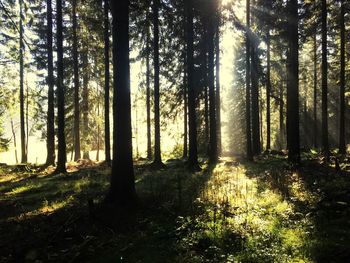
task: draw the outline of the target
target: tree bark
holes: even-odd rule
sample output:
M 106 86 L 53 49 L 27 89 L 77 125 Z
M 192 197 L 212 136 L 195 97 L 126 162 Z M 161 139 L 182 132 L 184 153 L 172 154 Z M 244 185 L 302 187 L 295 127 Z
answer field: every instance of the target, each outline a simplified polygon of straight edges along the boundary
M 105 121 L 104 125 L 105 131 L 105 161 L 109 166 L 111 162 L 110 147 L 110 117 L 109 119 L 110 111 L 110 65 L 109 60 L 110 48 L 110 44 L 109 35 L 110 37 L 109 28 L 109 23 L 108 0 L 104 0 L 104 57 L 105 71 L 104 104 L 104 117 Z
M 287 140 L 288 156 L 288 160 L 295 165 L 297 165 L 300 163 L 300 159 L 299 116 L 299 71 L 298 69 L 299 65 L 298 36 L 298 0 L 289 0 L 288 5 L 289 12 L 288 31 L 289 36 L 288 41 L 289 49 L 287 55 L 287 76 L 288 74 L 287 81 Z
M 53 58 L 53 47 L 52 26 L 53 28 L 52 21 L 52 0 L 47 0 L 47 48 L 48 70 L 47 82 L 48 86 L 48 100 L 47 123 L 47 140 L 46 144 L 47 148 L 47 154 L 46 165 L 53 165 L 55 162 L 55 136 L 54 117 L 55 119 L 54 110 L 54 91 Z
M 73 59 L 74 67 L 73 65 L 74 71 L 74 161 L 81 159 L 80 146 L 80 111 L 79 100 L 80 96 L 79 91 L 79 72 L 78 51 L 77 28 L 77 17 L 76 12 L 77 4 L 77 0 L 73 0 L 72 4 L 73 18 Z
M 222 143 L 221 122 L 221 96 L 220 75 L 220 24 L 221 18 L 220 16 L 221 14 L 218 6 L 218 9 L 216 13 L 216 24 L 215 45 L 215 68 L 216 72 L 215 76 L 216 84 L 216 98 L 217 128 L 217 141 L 218 155 L 220 155 L 222 151 Z
M 83 119 L 83 124 L 82 122 L 83 130 L 83 135 L 84 139 L 83 148 L 83 158 L 86 159 L 90 159 L 89 152 L 89 121 L 89 86 L 88 88 L 89 82 L 89 75 L 88 54 L 88 49 L 86 49 L 83 53 L 83 66 L 84 70 L 83 79 L 82 103 Z
M 341 0 L 341 7 L 340 28 L 340 52 L 341 50 L 340 57 L 341 64 L 340 69 L 340 120 L 339 141 L 339 153 L 341 154 L 345 154 L 346 152 L 345 131 L 345 20 L 345 5 L 344 0 Z
M 159 90 L 160 86 L 159 81 L 159 73 L 160 69 L 159 62 L 159 9 L 159 0 L 153 0 L 153 21 L 154 33 L 153 31 L 154 37 L 153 43 L 154 55 L 154 126 L 155 137 L 154 148 L 154 165 L 161 165 L 162 163 L 161 155 L 160 134 L 160 111 L 159 106 L 160 95 Z
M 251 84 L 250 86 L 251 80 L 251 71 L 250 56 L 251 46 L 249 33 L 250 27 L 250 0 L 246 0 L 246 55 L 246 115 L 245 113 L 246 121 L 246 155 L 248 160 L 253 160 L 251 134 Z
M 267 80 L 266 85 L 266 137 L 267 135 L 266 142 L 266 149 L 267 151 L 271 149 L 271 107 L 270 103 L 271 95 L 271 73 L 270 75 L 271 67 L 271 50 L 270 35 L 270 31 L 268 28 L 267 37 L 267 72 L 266 76 Z
M 327 81 L 328 73 L 327 48 L 327 0 L 322 0 L 322 139 L 323 153 L 327 161 L 329 158 L 329 154 L 328 129 L 328 85 Z
M 56 16 L 57 22 L 57 34 L 56 38 L 57 42 L 57 105 L 58 127 L 58 131 L 57 135 L 58 139 L 58 160 L 56 169 L 56 173 L 65 173 L 66 171 L 65 162 L 66 164 L 66 153 L 65 130 L 65 99 L 64 94 L 63 73 L 64 75 L 63 66 L 63 36 L 62 32 L 63 30 L 62 7 L 62 0 L 56 0 L 56 4 L 57 6 L 56 10 L 57 14 Z
M 253 155 L 258 155 L 261 153 L 260 138 L 260 133 L 259 100 L 259 95 L 258 72 L 258 66 L 257 47 L 256 43 L 253 42 L 251 48 L 251 92 L 252 114 L 252 145 Z
M 214 27 L 215 29 L 214 20 L 214 15 L 209 15 L 208 32 L 208 66 L 209 74 L 208 72 L 209 88 L 209 124 L 210 128 L 209 135 L 209 163 L 216 163 L 218 159 L 217 134 L 216 106 L 215 82 L 214 75 L 214 52 L 215 46 L 214 42 L 215 34 Z M 212 11 L 214 11 L 215 7 L 213 3 L 211 3 L 211 12 L 216 13 Z
M 150 43 L 151 39 L 150 38 L 150 30 L 151 26 L 149 22 L 150 18 L 149 14 L 149 10 L 147 10 L 147 23 L 146 50 L 146 104 L 147 124 L 147 159 L 150 160 L 152 159 L 152 152 L 151 131 L 151 104 L 150 83 L 150 76 L 151 72 L 150 65 L 150 58 L 151 54 L 150 49 L 151 51 Z
M 21 141 L 21 163 L 26 163 L 27 161 L 26 143 L 25 124 L 24 102 L 24 50 L 23 29 L 23 0 L 19 0 L 20 10 L 20 23 L 19 28 L 20 32 L 20 36 L 19 40 L 20 44 L 19 54 L 20 66 L 20 121 Z
M 135 183 L 132 154 L 132 140 L 131 117 L 130 82 L 129 36 L 129 0 L 110 1 L 113 19 L 113 63 L 114 67 L 113 72 L 113 90 L 114 94 L 113 99 L 113 148 L 112 169 L 110 190 L 107 197 L 107 201 L 115 202 L 120 205 L 126 206 L 134 203 L 136 199 Z
M 318 148 L 318 128 L 317 109 L 317 101 L 318 97 L 317 90 L 317 42 L 316 37 L 317 33 L 317 29 L 315 29 L 315 32 L 313 37 L 314 45 L 313 49 L 314 59 L 314 65 L 313 72 L 314 70 L 313 83 L 314 87 L 313 88 L 313 93 L 314 91 L 313 98 L 313 115 L 314 113 L 313 119 L 314 123 L 313 124 L 314 136 L 313 140 L 313 144 L 316 149 Z
M 197 131 L 196 108 L 196 94 L 194 86 L 194 62 L 193 58 L 194 54 L 194 28 L 193 21 L 194 17 L 193 10 L 193 0 L 187 0 L 185 4 L 186 8 L 186 42 L 187 72 L 187 81 L 188 103 L 188 110 L 189 132 L 189 151 L 188 164 L 189 168 L 195 170 L 199 169 L 198 159 L 197 140 Z

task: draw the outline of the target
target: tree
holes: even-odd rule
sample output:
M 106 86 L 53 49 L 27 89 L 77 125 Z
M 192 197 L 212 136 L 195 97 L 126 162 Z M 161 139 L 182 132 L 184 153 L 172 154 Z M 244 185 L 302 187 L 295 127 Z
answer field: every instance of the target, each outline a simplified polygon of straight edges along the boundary
M 150 58 L 151 54 L 150 41 L 150 31 L 151 25 L 149 21 L 150 20 L 149 9 L 149 5 L 147 5 L 147 12 L 146 17 L 147 21 L 146 44 L 146 103 L 147 125 L 147 159 L 150 160 L 152 159 L 152 154 L 151 133 L 151 107 L 150 76 L 151 72 L 150 67 Z M 149 0 L 148 2 L 150 5 L 151 1 Z
M 64 75 L 63 68 L 63 36 L 62 32 L 63 30 L 62 7 L 62 0 L 56 0 L 57 31 L 57 35 L 56 39 L 57 43 L 57 110 L 58 128 L 57 132 L 58 142 L 58 160 L 56 169 L 55 173 L 65 173 L 66 171 L 65 162 L 66 164 L 66 153 L 65 130 L 65 101 L 63 79 Z
M 251 81 L 250 72 L 251 74 L 250 63 L 250 46 L 251 48 L 249 32 L 250 28 L 250 0 L 246 0 L 246 112 L 245 116 L 246 120 L 246 151 L 247 159 L 249 160 L 253 160 L 251 136 L 251 99 L 250 101 L 251 95 L 251 90 L 250 85 Z
M 193 59 L 194 53 L 193 44 L 194 40 L 193 13 L 193 0 L 188 0 L 185 5 L 186 11 L 186 56 L 187 66 L 186 64 L 187 72 L 187 81 L 188 103 L 188 110 L 189 132 L 189 148 L 188 165 L 190 169 L 197 170 L 199 169 L 198 159 L 197 144 L 197 131 L 196 108 L 196 93 L 194 87 L 194 63 Z
M 159 62 L 159 8 L 160 0 L 153 0 L 153 6 L 152 4 L 153 14 L 153 30 L 154 30 L 153 34 L 154 40 L 153 38 L 154 62 L 154 131 L 155 135 L 154 140 L 154 165 L 162 165 L 161 153 L 160 132 L 160 115 L 159 102 L 160 98 L 159 89 L 159 73 L 160 69 Z
M 341 4 L 340 25 L 340 59 L 341 63 L 340 68 L 340 118 L 339 142 L 339 153 L 341 154 L 345 154 L 346 152 L 345 133 L 345 20 L 345 5 L 344 0 L 341 0 Z
M 54 121 L 55 117 L 54 110 L 54 84 L 53 61 L 53 52 L 52 19 L 52 0 L 47 0 L 47 70 L 48 74 L 47 78 L 48 90 L 48 99 L 47 122 L 47 154 L 46 165 L 53 165 L 55 162 L 55 132 Z
M 266 135 L 267 139 L 266 144 L 266 149 L 267 151 L 271 149 L 271 102 L 270 104 L 271 96 L 271 49 L 270 34 L 270 30 L 268 27 L 267 32 L 266 40 L 267 50 L 267 62 L 266 83 Z
M 300 162 L 300 153 L 299 130 L 299 76 L 298 78 L 299 70 L 298 71 L 299 63 L 299 48 L 298 25 L 299 21 L 298 14 L 298 0 L 288 0 L 288 8 L 289 14 L 287 33 L 288 31 L 288 41 L 289 47 L 287 55 L 287 76 L 288 74 L 287 83 L 287 137 L 288 159 L 292 164 L 298 165 Z
M 77 0 L 73 0 L 72 4 L 73 18 L 73 52 L 74 74 L 74 147 L 75 151 L 74 158 L 75 162 L 81 158 L 80 147 L 80 102 L 79 97 L 80 99 L 79 88 L 79 73 L 78 50 L 77 27 L 77 16 L 76 12 L 77 4 Z
M 112 165 L 111 184 L 107 199 L 120 205 L 127 205 L 133 203 L 136 199 L 135 183 L 132 154 L 132 141 L 131 118 L 130 82 L 129 36 L 129 0 L 110 1 L 113 20 L 113 74 L 113 90 L 114 94 L 113 99 L 113 156 Z
M 328 76 L 328 72 L 327 49 L 327 0 L 322 0 L 322 13 L 321 17 L 322 21 L 322 139 L 323 153 L 327 161 L 329 158 L 329 153 L 328 130 L 328 79 L 327 81 Z
M 217 134 L 218 154 L 221 154 L 222 148 L 222 142 L 221 121 L 221 97 L 220 76 L 220 33 L 221 15 L 221 11 L 220 4 L 217 8 L 216 17 L 215 41 L 215 68 L 216 72 L 215 76 L 216 86 L 216 101 L 217 123 Z
M 21 162 L 26 164 L 27 160 L 26 143 L 25 124 L 24 103 L 24 48 L 23 23 L 23 0 L 19 0 L 20 9 L 19 30 L 19 35 L 20 33 L 19 40 L 20 44 L 19 45 L 19 49 L 20 71 L 20 120 L 21 140 Z
M 104 99 L 104 107 L 105 129 L 105 160 L 108 165 L 110 165 L 111 160 L 110 151 L 110 122 L 109 118 L 110 106 L 110 95 L 109 97 L 110 89 L 110 85 L 109 52 L 110 47 L 109 36 L 109 13 L 108 0 L 104 0 L 104 55 L 105 77 L 105 87 L 104 92 L 105 90 Z
M 215 7 L 215 1 L 211 1 L 210 6 L 211 14 L 209 14 L 208 29 L 208 70 L 209 92 L 209 124 L 210 128 L 209 137 L 209 161 L 212 163 L 216 163 L 218 159 L 217 133 L 216 107 L 215 81 L 214 80 L 214 51 L 215 47 L 214 43 L 215 35 L 215 24 L 214 17 L 216 5 Z

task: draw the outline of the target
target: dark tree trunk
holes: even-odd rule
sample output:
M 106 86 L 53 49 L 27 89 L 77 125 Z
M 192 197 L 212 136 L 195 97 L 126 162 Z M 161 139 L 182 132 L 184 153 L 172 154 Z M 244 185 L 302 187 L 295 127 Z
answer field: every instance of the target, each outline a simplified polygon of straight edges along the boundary
M 344 0 L 341 0 L 341 13 L 340 28 L 341 32 L 340 41 L 341 50 L 340 58 L 341 62 L 340 73 L 340 120 L 339 141 L 339 153 L 341 154 L 345 154 L 346 152 L 345 131 L 345 20 L 344 22 L 345 14 L 345 5 Z
M 283 150 L 284 144 L 285 129 L 284 126 L 284 104 L 283 87 L 283 83 L 280 83 L 279 92 L 279 134 L 280 150 Z
M 205 34 L 205 37 L 203 45 L 203 59 L 202 63 L 204 76 L 204 112 L 205 138 L 205 142 L 208 142 L 207 149 L 206 148 L 208 155 L 209 153 L 209 147 L 210 149 L 209 140 L 209 134 L 210 130 L 209 123 L 210 123 L 209 116 L 209 96 L 208 92 L 209 86 L 209 59 L 208 55 L 209 47 L 208 43 L 209 43 L 208 33 L 206 30 Z M 208 27 L 208 25 L 205 26 Z
M 328 73 L 327 48 L 327 0 L 322 0 L 322 139 L 323 153 L 327 161 L 329 158 L 329 152 L 328 131 L 328 85 L 327 81 Z
M 20 121 L 21 141 L 21 163 L 26 163 L 27 161 L 26 143 L 25 124 L 24 102 L 24 49 L 23 28 L 23 0 L 19 0 L 20 10 L 20 23 L 19 28 L 20 32 L 20 36 L 19 40 L 20 44 L 19 54 L 20 66 Z
M 147 18 L 148 26 L 147 24 L 146 49 L 146 104 L 147 124 L 147 159 L 150 160 L 152 159 L 152 152 L 151 131 L 151 103 L 150 84 L 150 73 L 151 75 L 150 62 L 151 50 L 150 43 L 151 39 L 150 38 L 150 30 L 151 26 L 149 22 L 148 22 L 150 18 L 149 13 L 149 9 L 147 12 Z
M 188 107 L 187 88 L 187 79 L 186 60 L 186 55 L 184 55 L 184 77 L 183 90 L 184 108 L 184 138 L 183 153 L 183 157 L 184 159 L 188 157 Z
M 210 15 L 209 19 L 208 28 L 208 69 L 209 91 L 209 124 L 210 128 L 209 135 L 209 163 L 216 163 L 218 159 L 217 136 L 217 130 L 216 109 L 216 100 L 215 89 L 214 66 L 214 52 L 215 47 L 214 40 L 215 36 L 214 27 L 215 29 L 214 20 L 214 16 Z M 213 4 L 212 5 L 211 11 L 214 11 L 215 8 Z
M 246 115 L 246 150 L 247 159 L 249 160 L 253 160 L 251 134 L 251 84 L 250 86 L 251 80 L 251 75 L 250 77 L 251 72 L 250 55 L 251 47 L 249 29 L 250 31 L 250 0 L 246 0 L 246 23 L 247 27 L 246 32 Z
M 107 200 L 114 202 L 120 205 L 126 205 L 134 203 L 136 199 L 135 183 L 132 154 L 132 140 L 131 117 L 130 84 L 129 38 L 129 0 L 110 1 L 113 19 L 113 63 L 114 67 L 113 72 L 113 90 L 114 94 L 113 99 L 113 152 L 112 165 L 111 184 Z
M 79 72 L 78 51 L 77 28 L 77 17 L 76 12 L 77 4 L 77 0 L 73 0 L 72 6 L 73 12 L 73 51 L 74 73 L 74 160 L 76 161 L 80 159 L 81 159 L 80 146 L 80 115 L 79 96 L 80 98 L 79 89 Z
M 289 38 L 288 40 L 289 48 L 287 56 L 287 72 L 288 76 L 287 85 L 287 138 L 288 158 L 290 162 L 296 165 L 300 163 L 299 121 L 299 94 L 298 73 L 299 62 L 298 57 L 299 53 L 298 40 L 298 0 L 289 0 L 288 5 L 289 13 L 288 30 Z
M 194 86 L 194 63 L 193 59 L 194 53 L 194 49 L 193 45 L 194 39 L 194 28 L 193 21 L 194 17 L 193 10 L 193 0 L 189 0 L 185 2 L 186 6 L 186 47 L 187 69 L 187 76 L 188 108 L 189 134 L 189 151 L 188 164 L 189 168 L 195 170 L 199 169 L 198 159 L 197 144 L 197 131 L 196 108 L 196 94 Z
M 89 81 L 89 75 L 88 54 L 88 49 L 86 49 L 83 54 L 83 66 L 84 70 L 83 79 L 82 103 L 83 119 L 83 124 L 82 122 L 83 130 L 83 135 L 84 139 L 83 148 L 83 158 L 86 159 L 90 159 L 89 154 L 89 139 L 88 141 L 89 133 L 89 91 L 88 87 Z
M 313 88 L 314 95 L 313 96 L 313 115 L 314 113 L 313 120 L 313 128 L 314 132 L 313 145 L 317 150 L 318 146 L 318 128 L 317 109 L 317 101 L 318 97 L 317 92 L 317 42 L 316 38 L 317 30 L 316 28 L 315 31 L 313 38 L 314 44 L 313 50 L 314 56 L 314 65 L 313 72 L 314 70 L 313 83 L 314 87 Z
M 65 99 L 64 95 L 63 74 L 63 37 L 62 30 L 63 32 L 62 5 L 62 0 L 56 0 L 57 10 L 57 34 L 56 38 L 57 42 L 57 106 L 58 128 L 57 136 L 58 138 L 58 160 L 57 164 L 56 173 L 65 173 L 66 171 L 65 162 L 66 164 L 66 153 L 65 130 Z
M 268 28 L 267 37 L 267 61 L 266 88 L 266 136 L 267 134 L 266 143 L 266 150 L 270 150 L 271 148 L 271 107 L 270 103 L 271 95 L 271 76 L 270 72 L 271 68 L 271 59 L 270 52 L 271 54 L 270 37 L 270 31 Z
M 154 126 L 155 137 L 154 148 L 154 165 L 161 165 L 162 163 L 161 155 L 160 134 L 160 108 L 159 102 L 160 98 L 159 87 L 160 89 L 159 78 L 160 67 L 159 64 L 159 8 L 159 0 L 153 0 L 153 6 L 152 4 L 153 11 L 154 41 L 153 39 L 154 59 Z
M 252 145 L 253 155 L 259 155 L 261 152 L 260 137 L 260 133 L 259 100 L 259 95 L 258 72 L 258 66 L 257 47 L 257 43 L 253 40 L 251 51 L 251 86 L 252 120 Z
M 104 126 L 105 130 L 105 161 L 109 166 L 111 162 L 110 147 L 110 117 L 109 119 L 110 111 L 110 61 L 109 63 L 110 46 L 109 35 L 110 37 L 109 28 L 109 23 L 108 0 L 104 0 L 104 57 L 105 71 L 104 104 L 104 116 L 105 122 Z
M 52 0 L 47 0 L 47 47 L 48 69 L 47 83 L 48 85 L 48 100 L 47 123 L 47 154 L 46 165 L 53 165 L 55 162 L 55 138 L 54 115 L 54 86 L 53 63 L 53 51 L 52 20 Z
M 220 16 L 221 14 L 219 8 L 216 13 L 217 17 L 216 25 L 215 44 L 215 53 L 216 51 L 215 58 L 215 66 L 216 72 L 215 76 L 216 84 L 216 103 L 217 123 L 217 141 L 218 155 L 220 155 L 222 150 L 222 146 L 221 121 L 221 97 L 220 76 Z

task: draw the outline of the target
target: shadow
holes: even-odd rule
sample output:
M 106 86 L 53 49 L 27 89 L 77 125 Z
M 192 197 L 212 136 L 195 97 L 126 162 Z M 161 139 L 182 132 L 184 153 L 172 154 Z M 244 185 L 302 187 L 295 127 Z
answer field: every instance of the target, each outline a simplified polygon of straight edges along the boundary
M 294 209 L 292 218 L 297 222 L 308 221 L 307 232 L 307 240 L 303 240 L 305 252 L 316 262 L 347 262 L 350 257 L 350 175 L 349 171 L 337 172 L 332 163 L 328 166 L 321 164 L 319 158 L 307 159 L 303 160 L 303 164 L 298 171 L 292 172 L 286 158 L 278 158 L 271 156 L 265 156 L 255 163 L 243 163 L 247 171 L 247 176 L 258 179 L 258 191 L 262 192 L 266 189 L 270 189 L 280 194 L 288 203 L 292 204 Z

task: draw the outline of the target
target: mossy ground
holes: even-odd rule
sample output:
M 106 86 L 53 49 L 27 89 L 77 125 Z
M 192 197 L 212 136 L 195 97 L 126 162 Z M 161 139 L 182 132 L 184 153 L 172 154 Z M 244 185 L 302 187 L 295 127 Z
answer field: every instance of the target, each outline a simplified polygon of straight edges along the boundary
M 110 169 L 102 165 L 94 164 L 82 166 L 70 163 L 68 174 L 51 176 L 52 169 L 33 168 L 28 171 L 20 172 L 11 167 L 2 167 L 0 179 L 0 262 L 208 262 L 347 262 L 350 257 L 350 174 L 346 159 L 342 164 L 342 172 L 336 172 L 332 164 L 324 165 L 316 154 L 305 154 L 302 168 L 293 172 L 284 157 L 264 156 L 251 163 L 232 158 L 222 158 L 216 166 L 209 166 L 202 161 L 202 172 L 188 173 L 183 162 L 174 160 L 167 163 L 167 169 L 155 170 L 142 161 L 135 164 L 136 184 L 139 200 L 138 207 L 127 216 L 114 208 L 100 205 L 108 188 Z

